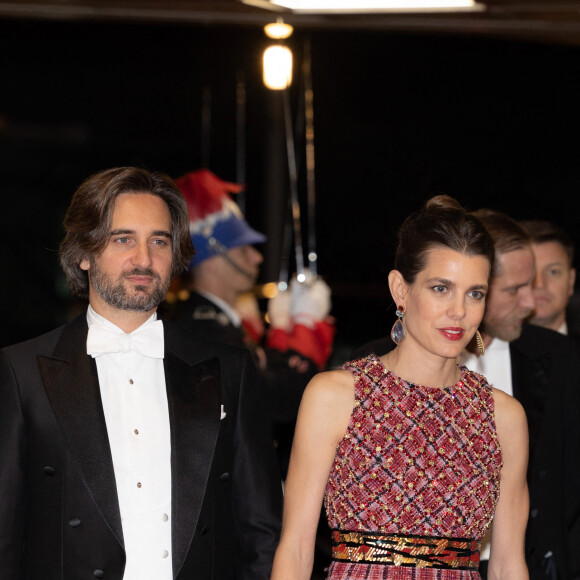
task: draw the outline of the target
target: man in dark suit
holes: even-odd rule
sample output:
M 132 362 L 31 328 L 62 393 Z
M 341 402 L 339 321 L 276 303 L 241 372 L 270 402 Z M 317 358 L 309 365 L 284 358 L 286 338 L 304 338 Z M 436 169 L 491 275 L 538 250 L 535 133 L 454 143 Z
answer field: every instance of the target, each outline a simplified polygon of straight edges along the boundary
M 281 490 L 262 393 L 258 392 L 254 366 L 245 350 L 192 339 L 170 323 L 157 320 L 156 311 L 173 277 L 186 268 L 192 253 L 186 204 L 174 183 L 166 176 L 131 167 L 102 171 L 85 181 L 75 194 L 64 221 L 66 235 L 61 247 L 61 261 L 74 292 L 89 298 L 88 312 L 70 323 L 34 340 L 4 349 L 0 354 L 0 494 L 0 577 L 13 580 L 106 578 L 115 580 L 268 579 L 280 528 Z
M 320 277 L 303 284 L 293 281 L 288 291 L 280 292 L 268 302 L 269 326 L 265 329 L 254 293 L 263 257 L 256 245 L 266 242 L 266 237 L 248 224 L 231 194 L 240 192 L 244 186 L 225 181 L 205 168 L 182 175 L 176 182 L 188 204 L 191 236 L 197 252 L 184 279 L 188 299 L 174 304 L 170 317 L 189 334 L 245 348 L 252 354 L 258 370 L 258 379 L 268 397 L 268 405 L 274 425 L 274 433 L 281 474 L 285 478 L 299 404 L 306 384 L 325 364 L 330 354 L 334 335 L 334 324 L 328 316 L 330 309 L 330 289 Z
M 526 535 L 526 557 L 531 580 L 575 580 L 580 578 L 580 506 L 578 490 L 580 486 L 580 384 L 575 366 L 575 357 L 572 343 L 568 338 L 552 330 L 523 323 L 535 306 L 532 288 L 535 275 L 534 256 L 528 235 L 514 220 L 502 213 L 490 210 L 480 210 L 475 213 L 482 221 L 494 240 L 496 255 L 483 321 L 480 330 L 486 349 L 484 356 L 466 352 L 459 362 L 485 376 L 492 385 L 509 393 L 521 402 L 526 412 L 530 437 L 528 484 L 530 496 L 530 511 Z M 355 351 L 355 358 L 370 353 L 383 354 L 392 348 L 390 339 L 385 338 L 371 342 Z M 482 551 L 482 577 L 486 579 L 489 548 L 484 545 Z
M 545 220 L 530 220 L 519 223 L 530 237 L 535 258 L 536 268 L 536 276 L 534 284 L 535 308 L 527 322 L 535 325 L 552 329 L 567 335 L 575 335 L 580 339 L 580 329 L 578 325 L 578 317 L 571 300 L 574 295 L 576 272 L 574 265 L 574 245 L 569 235 L 556 224 Z

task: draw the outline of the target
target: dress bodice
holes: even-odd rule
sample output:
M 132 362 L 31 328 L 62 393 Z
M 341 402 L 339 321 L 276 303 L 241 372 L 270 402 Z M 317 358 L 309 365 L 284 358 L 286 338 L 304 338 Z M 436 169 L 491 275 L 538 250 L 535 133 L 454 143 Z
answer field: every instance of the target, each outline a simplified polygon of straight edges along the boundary
M 345 365 L 354 375 L 355 404 L 346 433 L 338 445 L 325 493 L 325 503 L 329 526 L 333 529 L 379 533 L 481 539 L 491 522 L 499 494 L 499 484 L 502 456 L 496 433 L 492 390 L 483 376 L 460 366 L 460 380 L 452 387 L 432 388 L 406 382 L 389 371 L 377 356 L 372 355 Z

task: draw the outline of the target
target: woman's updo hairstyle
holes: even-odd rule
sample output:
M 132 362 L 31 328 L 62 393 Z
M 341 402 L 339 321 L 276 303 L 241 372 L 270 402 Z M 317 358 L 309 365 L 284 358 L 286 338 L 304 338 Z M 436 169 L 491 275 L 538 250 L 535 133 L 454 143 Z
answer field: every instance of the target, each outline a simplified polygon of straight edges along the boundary
M 398 232 L 398 243 L 395 258 L 394 267 L 399 270 L 408 284 L 413 284 L 417 276 L 425 267 L 428 252 L 435 247 L 447 248 L 469 256 L 484 256 L 490 261 L 490 273 L 493 267 L 495 253 L 493 240 L 480 220 L 465 210 L 458 201 L 448 195 L 438 195 L 428 200 L 421 209 L 411 214 L 403 223 Z

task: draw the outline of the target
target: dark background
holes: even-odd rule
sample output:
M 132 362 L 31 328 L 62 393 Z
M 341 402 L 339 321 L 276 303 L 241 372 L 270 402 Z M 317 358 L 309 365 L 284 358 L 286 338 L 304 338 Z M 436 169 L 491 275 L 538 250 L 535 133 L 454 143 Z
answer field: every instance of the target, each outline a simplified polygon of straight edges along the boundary
M 395 318 L 386 284 L 396 229 L 406 215 L 434 193 L 449 193 L 470 209 L 493 206 L 519 219 L 549 218 L 565 228 L 579 247 L 580 166 L 578 159 L 580 84 L 580 47 L 470 36 L 312 29 L 295 32 L 289 41 L 299 64 L 305 41 L 311 44 L 315 121 L 318 268 L 333 290 L 333 313 L 337 319 L 337 356 L 358 344 L 386 333 Z M 241 77 L 246 85 L 245 213 L 253 226 L 281 239 L 271 205 L 282 213 L 285 204 L 272 203 L 273 179 L 287 188 L 287 174 L 279 152 L 282 131 L 281 94 L 265 90 L 261 80 L 261 54 L 268 41 L 259 27 L 70 22 L 0 19 L 0 177 L 2 250 L 0 257 L 2 270 L 0 346 L 32 337 L 68 319 L 72 304 L 57 260 L 62 218 L 71 195 L 82 180 L 98 170 L 121 165 L 139 165 L 177 177 L 204 164 L 224 179 L 236 181 L 236 83 Z M 211 134 L 205 138 L 201 123 L 202 97 L 211 90 Z M 280 253 L 267 252 L 262 282 L 276 280 Z M 294 119 L 300 119 L 302 83 L 297 65 L 291 99 Z M 304 197 L 304 161 L 299 153 L 300 191 Z M 297 121 L 297 147 L 302 148 L 300 125 Z

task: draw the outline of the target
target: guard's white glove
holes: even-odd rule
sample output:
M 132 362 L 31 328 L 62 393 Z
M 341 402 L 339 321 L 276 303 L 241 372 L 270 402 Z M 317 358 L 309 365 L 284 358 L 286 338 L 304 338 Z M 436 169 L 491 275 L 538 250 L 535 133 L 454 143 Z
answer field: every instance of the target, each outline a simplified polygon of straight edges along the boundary
M 285 331 L 289 331 L 292 325 L 291 314 L 291 298 L 290 291 L 281 291 L 279 290 L 275 296 L 268 300 L 267 309 L 269 321 L 272 327 L 281 329 Z
M 329 315 L 331 307 L 331 291 L 329 286 L 319 277 L 307 278 L 307 282 L 299 283 L 296 279 L 292 280 L 290 287 L 292 297 L 291 310 L 292 319 L 295 324 L 301 324 L 313 328 L 317 322 L 321 322 Z

